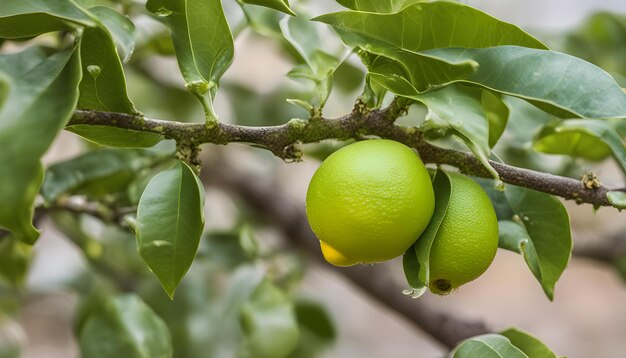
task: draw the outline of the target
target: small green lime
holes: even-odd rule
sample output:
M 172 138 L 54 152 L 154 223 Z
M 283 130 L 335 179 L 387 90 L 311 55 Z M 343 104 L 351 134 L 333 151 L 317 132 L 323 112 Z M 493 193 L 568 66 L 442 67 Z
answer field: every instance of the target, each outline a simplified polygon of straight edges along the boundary
M 423 232 L 431 218 L 434 208 L 434 194 L 430 178 L 421 160 L 409 147 L 397 142 L 383 139 L 361 141 L 342 148 L 330 155 L 321 165 L 312 178 L 307 192 L 306 209 L 308 220 L 314 232 L 320 240 L 322 251 L 327 261 L 338 266 L 348 266 L 358 263 L 373 263 L 388 260 L 403 254 Z
M 442 295 L 447 294 L 462 285 L 475 279 L 484 273 L 494 259 L 498 245 L 498 223 L 495 211 L 488 196 L 479 185 L 469 178 L 463 175 L 455 173 L 448 173 L 451 184 L 450 198 L 447 211 L 433 242 L 429 257 L 430 275 L 429 289 L 434 293 Z

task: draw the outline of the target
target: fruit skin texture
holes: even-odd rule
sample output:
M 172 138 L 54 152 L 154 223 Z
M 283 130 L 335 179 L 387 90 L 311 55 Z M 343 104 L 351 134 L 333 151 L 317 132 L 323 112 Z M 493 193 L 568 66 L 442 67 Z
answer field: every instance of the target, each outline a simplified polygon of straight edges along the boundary
M 431 248 L 429 261 L 430 267 L 430 278 L 429 289 L 434 293 L 442 295 L 447 294 L 462 285 L 475 279 L 485 272 L 494 259 L 498 245 L 498 223 L 495 211 L 488 196 L 479 185 L 468 177 L 455 173 L 448 173 L 451 185 L 451 192 L 447 212 L 435 237 Z
M 312 178 L 308 189 L 306 201 L 306 213 L 313 231 L 321 241 L 323 254 L 330 263 L 339 266 L 348 266 L 358 263 L 374 263 L 388 260 L 401 255 L 412 245 L 425 229 L 432 216 L 434 208 L 434 194 L 431 180 L 421 160 L 409 147 L 395 141 L 378 139 L 358 142 L 342 148 L 330 155 L 321 165 Z

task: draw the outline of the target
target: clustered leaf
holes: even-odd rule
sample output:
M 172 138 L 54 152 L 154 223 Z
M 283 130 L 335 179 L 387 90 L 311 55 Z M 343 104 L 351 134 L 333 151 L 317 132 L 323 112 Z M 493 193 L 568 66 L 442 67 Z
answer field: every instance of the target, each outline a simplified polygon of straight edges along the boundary
M 540 42 L 518 28 L 463 4 L 444 1 L 424 2 L 384 1 L 375 3 L 368 1 L 341 1 L 342 5 L 358 11 L 345 11 L 321 16 L 316 19 L 332 26 L 347 45 L 358 48 L 361 59 L 368 69 L 368 78 L 394 93 L 423 103 L 428 107 L 432 123 L 425 122 L 425 129 L 452 129 L 452 133 L 460 137 L 497 180 L 498 176 L 488 162 L 491 147 L 495 145 L 506 125 L 509 111 L 499 98 L 502 94 L 521 98 L 557 116 L 568 118 L 626 118 L 626 95 L 611 76 L 596 66 L 578 58 L 549 50 Z M 459 84 L 484 87 L 485 91 L 476 95 Z M 568 149 L 558 147 L 561 152 Z
M 344 59 L 340 59 L 322 50 L 322 42 L 319 34 L 313 23 L 302 16 L 296 17 L 285 17 L 280 22 L 280 28 L 284 37 L 302 59 L 303 63 L 298 65 L 288 73 L 288 76 L 295 79 L 304 79 L 314 82 L 319 100 L 319 107 L 323 108 L 330 94 L 332 87 L 333 74 Z M 307 109 L 307 103 L 301 106 Z

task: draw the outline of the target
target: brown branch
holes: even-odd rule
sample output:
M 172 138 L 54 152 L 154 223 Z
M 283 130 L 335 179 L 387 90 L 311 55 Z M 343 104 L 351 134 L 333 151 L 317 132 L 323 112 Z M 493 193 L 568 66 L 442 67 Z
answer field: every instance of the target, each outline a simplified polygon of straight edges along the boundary
M 161 134 L 167 138 L 194 146 L 204 143 L 225 144 L 233 142 L 247 142 L 269 150 L 281 158 L 297 160 L 300 155 L 296 147 L 297 143 L 312 143 L 327 139 L 360 139 L 368 135 L 372 135 L 397 141 L 417 149 L 424 162 L 456 166 L 464 174 L 490 178 L 490 174 L 478 160 L 470 153 L 437 147 L 426 142 L 418 129 L 394 125 L 394 121 L 404 110 L 394 104 L 384 109 L 365 112 L 357 105 L 351 113 L 340 118 L 330 119 L 314 116 L 309 120 L 296 119 L 282 125 L 265 127 L 251 127 L 220 123 L 212 128 L 203 124 L 147 119 L 146 117 L 117 113 L 76 110 L 69 124 L 102 125 Z M 581 203 L 588 203 L 598 207 L 611 205 L 606 196 L 611 189 L 601 186 L 591 189 L 586 188 L 580 180 L 573 179 L 516 167 L 491 161 L 491 165 L 497 171 L 504 182 L 554 195 Z
M 393 281 L 380 266 L 359 266 L 346 268 L 334 268 L 333 272 L 343 276 L 369 295 L 390 309 L 394 311 L 450 349 L 454 347 L 462 340 L 466 338 L 490 332 L 483 322 L 464 320 L 442 313 L 434 312 L 426 306 L 424 302 L 413 299 L 401 293 L 405 288 Z M 291 245 L 302 249 L 313 258 L 327 265 L 321 258 L 318 240 L 310 229 L 304 211 L 293 203 L 280 192 L 262 187 L 255 181 L 246 176 L 237 175 L 225 165 L 220 165 L 218 171 L 210 171 L 215 174 L 208 179 L 221 186 L 231 190 L 238 195 L 251 207 L 256 210 L 279 227 Z

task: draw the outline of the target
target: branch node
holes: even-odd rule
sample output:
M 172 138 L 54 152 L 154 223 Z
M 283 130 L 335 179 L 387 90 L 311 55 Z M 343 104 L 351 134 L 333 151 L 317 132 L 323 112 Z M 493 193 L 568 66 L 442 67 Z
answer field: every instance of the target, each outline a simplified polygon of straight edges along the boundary
M 396 96 L 388 107 L 386 118 L 391 122 L 394 122 L 397 118 L 405 116 L 408 114 L 408 110 L 412 100 L 406 99 L 408 98 L 400 97 Z
M 320 107 L 312 107 L 310 111 L 310 121 L 320 121 L 323 119 L 322 114 L 322 108 Z
M 292 118 L 287 124 L 288 127 L 290 132 L 297 135 L 303 133 L 306 129 L 309 122 L 308 120 L 297 118 Z
M 176 158 L 188 164 L 192 168 L 199 174 L 201 169 L 201 161 L 199 157 L 200 149 L 199 145 L 190 140 L 176 140 Z
M 352 114 L 352 115 L 356 117 L 361 118 L 369 113 L 370 109 L 368 108 L 367 104 L 362 97 L 358 97 L 353 107 Z
M 593 190 L 597 189 L 601 187 L 601 184 L 597 176 L 594 172 L 590 170 L 586 170 L 583 174 L 581 178 L 581 181 L 583 185 L 586 189 Z
M 301 162 L 303 154 L 300 141 L 296 143 L 290 144 L 284 147 L 280 156 L 284 161 L 288 163 Z

